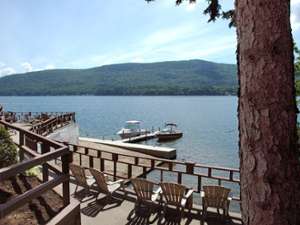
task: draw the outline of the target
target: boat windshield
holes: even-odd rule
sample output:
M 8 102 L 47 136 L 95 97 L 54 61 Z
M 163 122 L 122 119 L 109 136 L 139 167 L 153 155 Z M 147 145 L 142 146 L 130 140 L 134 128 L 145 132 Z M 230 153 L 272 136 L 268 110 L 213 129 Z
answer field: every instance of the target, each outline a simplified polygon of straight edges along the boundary
M 167 133 L 171 133 L 176 132 L 176 129 L 177 125 L 172 123 L 167 123 L 166 122 L 165 127 L 162 131 L 162 132 Z
M 136 122 L 135 123 L 127 122 L 126 123 L 125 127 L 126 129 L 135 130 L 139 130 L 140 128 L 140 123 Z

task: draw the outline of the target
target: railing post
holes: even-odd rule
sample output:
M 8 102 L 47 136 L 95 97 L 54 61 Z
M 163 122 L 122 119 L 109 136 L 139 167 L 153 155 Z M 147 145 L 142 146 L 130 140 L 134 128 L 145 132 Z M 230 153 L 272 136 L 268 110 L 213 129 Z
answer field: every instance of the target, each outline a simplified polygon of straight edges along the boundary
M 70 202 L 70 195 L 69 178 L 69 154 L 66 154 L 61 157 L 62 165 L 62 170 L 63 174 L 67 176 L 67 180 L 63 182 L 62 187 L 63 185 L 63 200 L 64 206 L 67 206 Z
M 198 176 L 198 191 L 200 194 L 202 187 L 202 177 L 200 176 Z
M 212 172 L 212 168 L 208 168 L 208 176 L 210 179 Z
M 153 159 L 151 159 L 151 168 L 152 170 L 155 166 L 155 160 Z
M 71 151 L 69 147 L 69 143 L 67 142 L 63 142 L 63 144 L 69 148 L 69 163 L 72 163 L 73 161 L 73 151 Z
M 42 164 L 42 172 L 43 182 L 47 182 L 49 179 L 49 169 L 47 163 L 43 163 L 45 164 Z M 49 152 L 50 152 L 50 147 L 48 143 L 42 143 L 41 148 L 41 154 L 43 154 Z
M 101 158 L 101 152 L 99 151 L 97 151 L 97 158 Z
M 128 164 L 128 171 L 127 172 L 128 178 L 129 180 L 132 176 L 132 165 L 130 164 Z
M 22 148 L 22 147 L 24 144 L 24 133 L 21 131 L 19 131 L 19 159 L 21 163 L 24 159 L 24 152 Z
M 147 175 L 147 167 L 143 167 L 143 172 L 142 177 L 146 179 Z
M 177 183 L 180 184 L 182 183 L 182 173 L 180 172 L 178 172 Z
M 233 172 L 234 171 L 230 170 L 230 173 L 229 178 L 231 182 L 233 179 Z
M 173 164 L 174 163 L 170 162 L 168 164 L 168 170 L 171 171 L 173 170 Z
M 89 156 L 89 167 L 92 168 L 94 167 L 94 163 L 93 158 L 92 156 Z
M 133 158 L 135 159 L 134 162 L 135 165 L 138 165 L 139 163 L 139 158 L 137 157 Z
M 101 158 L 100 161 L 100 171 L 103 172 L 104 172 L 105 168 L 105 162 L 104 158 Z
M 194 167 L 195 163 L 193 162 L 186 162 L 186 173 L 191 174 L 195 173 L 194 172 Z
M 114 169 L 113 167 L 113 179 L 114 181 L 118 178 L 116 176 L 117 174 L 117 168 L 118 154 L 113 153 L 112 155 L 113 165 Z

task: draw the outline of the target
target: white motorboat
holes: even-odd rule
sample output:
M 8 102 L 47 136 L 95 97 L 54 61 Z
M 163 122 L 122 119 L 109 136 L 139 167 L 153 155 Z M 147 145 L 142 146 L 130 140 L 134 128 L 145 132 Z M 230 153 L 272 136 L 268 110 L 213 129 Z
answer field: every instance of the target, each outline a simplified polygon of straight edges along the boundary
M 123 139 L 139 136 L 148 133 L 145 129 L 141 129 L 140 127 L 141 121 L 133 120 L 129 120 L 131 121 L 126 121 L 124 128 L 117 132 L 118 135 Z

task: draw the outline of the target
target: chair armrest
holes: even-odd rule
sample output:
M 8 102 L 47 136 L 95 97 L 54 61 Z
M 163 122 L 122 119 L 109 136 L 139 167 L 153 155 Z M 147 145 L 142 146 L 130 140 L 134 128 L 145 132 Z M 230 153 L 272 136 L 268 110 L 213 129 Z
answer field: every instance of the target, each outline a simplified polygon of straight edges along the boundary
M 230 193 L 227 199 L 228 201 L 232 201 L 233 197 L 233 194 Z
M 158 194 L 162 193 L 162 190 L 160 186 L 157 190 L 153 191 L 154 194 Z
M 110 185 L 120 183 L 124 183 L 124 180 L 121 179 L 116 181 L 110 181 L 106 183 Z
M 185 194 L 184 198 L 188 199 L 193 193 L 195 191 L 193 189 L 189 189 L 187 193 Z
M 205 197 L 205 193 L 206 192 L 202 191 L 200 193 L 201 198 L 204 198 Z

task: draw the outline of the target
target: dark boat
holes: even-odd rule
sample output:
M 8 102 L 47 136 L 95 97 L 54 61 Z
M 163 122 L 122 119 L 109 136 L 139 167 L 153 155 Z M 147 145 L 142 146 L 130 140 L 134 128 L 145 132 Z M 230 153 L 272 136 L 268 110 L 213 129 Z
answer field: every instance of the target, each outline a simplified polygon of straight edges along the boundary
M 173 123 L 166 123 L 165 126 L 165 128 L 161 131 L 158 132 L 157 135 L 156 135 L 159 141 L 165 141 L 174 140 L 182 137 L 183 135 L 183 133 L 179 130 L 177 128 L 177 124 Z

